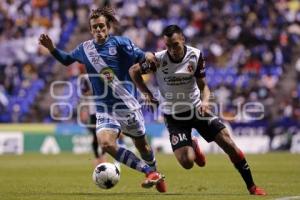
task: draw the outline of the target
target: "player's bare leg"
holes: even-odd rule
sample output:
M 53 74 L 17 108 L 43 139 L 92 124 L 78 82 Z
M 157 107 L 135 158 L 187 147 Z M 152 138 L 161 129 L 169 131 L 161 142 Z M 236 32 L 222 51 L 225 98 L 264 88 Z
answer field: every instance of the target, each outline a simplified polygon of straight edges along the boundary
M 93 135 L 92 148 L 95 158 L 93 161 L 93 165 L 96 166 L 101 163 L 103 163 L 107 161 L 107 157 L 105 152 L 101 149 L 101 152 L 99 152 L 99 146 L 96 134 L 94 133 Z M 92 129 L 92 131 L 96 132 L 96 129 Z
M 154 155 L 154 154 L 151 147 L 147 141 L 146 137 L 144 135 L 144 137 L 133 139 L 135 146 L 140 153 L 141 156 L 144 161 L 151 167 L 154 172 L 146 175 L 147 178 L 146 179 L 142 184 L 142 186 L 146 188 L 151 187 L 154 185 L 155 185 L 157 190 L 160 192 L 166 192 L 166 184 L 164 180 L 164 175 L 157 173 L 156 162 Z
M 98 141 L 103 150 L 109 154 L 118 161 L 126 165 L 131 168 L 146 174 L 147 179 L 143 182 L 142 187 L 147 188 L 157 185 L 157 187 L 163 178 L 164 178 L 160 173 L 153 171 L 151 167 L 138 158 L 135 154 L 128 150 L 122 147 L 118 147 L 117 143 L 116 141 L 118 136 L 118 132 L 114 129 L 110 130 L 107 130 L 103 129 L 105 130 L 100 130 L 97 134 Z M 164 190 L 159 190 L 159 188 L 157 188 L 159 192 L 165 192 L 165 187 Z
M 144 137 L 133 139 L 133 141 L 142 158 L 149 166 L 153 168 L 154 171 L 156 171 L 156 161 L 154 155 L 154 154 L 151 147 L 148 143 L 145 136 Z
M 190 146 L 184 146 L 179 148 L 174 151 L 174 154 L 176 158 L 182 167 L 186 169 L 191 169 L 193 167 L 195 158 L 195 154 L 194 149 Z
M 118 137 L 118 134 L 113 132 L 114 131 L 108 130 L 100 130 L 102 131 L 97 133 L 98 142 L 100 145 L 103 151 L 107 152 L 109 154 L 113 157 L 115 158 L 117 153 L 117 149 L 118 149 L 116 141 Z
M 251 171 L 249 166 L 242 151 L 239 149 L 231 138 L 229 134 L 228 129 L 225 128 L 220 131 L 220 133 L 216 136 L 215 141 L 224 151 L 229 157 L 234 165 L 241 175 L 247 186 L 249 193 L 253 195 L 266 195 L 266 193 L 263 189 L 256 186 L 253 180 Z

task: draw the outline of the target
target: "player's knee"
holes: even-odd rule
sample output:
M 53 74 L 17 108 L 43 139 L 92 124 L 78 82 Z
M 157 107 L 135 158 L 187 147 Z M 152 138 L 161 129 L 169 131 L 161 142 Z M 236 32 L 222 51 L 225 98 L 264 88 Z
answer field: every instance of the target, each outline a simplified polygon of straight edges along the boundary
M 179 160 L 180 163 L 183 168 L 187 169 L 191 169 L 193 167 L 194 163 L 195 162 L 187 157 L 189 156 L 181 156 Z
M 101 147 L 104 152 L 111 152 L 116 149 L 116 145 L 114 141 L 104 140 L 102 140 L 100 144 Z
M 116 141 L 117 135 L 113 133 L 109 130 L 103 130 L 97 133 L 97 139 L 99 144 L 104 152 L 108 152 L 110 154 L 116 151 L 117 147 Z
M 179 148 L 174 151 L 174 153 L 178 161 L 183 168 L 187 169 L 191 169 L 193 167 L 195 158 L 194 150 L 189 146 L 186 146 Z
M 230 135 L 227 129 L 223 129 L 218 135 L 215 141 L 216 141 L 219 146 L 229 155 L 232 155 L 238 152 L 239 150 L 230 136 Z
M 187 169 L 191 169 L 192 168 L 194 163 L 190 161 L 181 161 L 181 163 L 180 163 L 183 168 Z

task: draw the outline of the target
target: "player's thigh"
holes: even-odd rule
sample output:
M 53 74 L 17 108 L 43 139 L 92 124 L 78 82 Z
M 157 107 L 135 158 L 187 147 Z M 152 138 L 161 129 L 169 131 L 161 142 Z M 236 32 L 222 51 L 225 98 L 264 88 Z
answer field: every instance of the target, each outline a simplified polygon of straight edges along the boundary
M 170 116 L 165 115 L 164 119 L 165 119 L 166 126 L 168 130 L 169 134 L 169 137 L 173 152 L 175 152 L 175 150 L 185 146 L 192 146 L 192 142 L 191 135 L 192 127 L 189 126 L 187 121 L 181 120 L 177 120 L 172 117 L 174 116 L 168 115 Z
M 206 113 L 204 117 L 200 116 L 197 112 L 196 114 L 193 121 L 193 128 L 195 128 L 207 142 L 210 142 L 215 141 L 216 137 L 225 127 L 224 123 L 221 121 L 219 117 L 211 114 Z
M 116 130 L 109 128 L 105 129 L 101 129 L 98 133 L 97 131 L 98 145 L 99 143 L 103 151 L 109 153 L 111 156 L 115 158 L 117 155 L 118 149 L 117 140 L 118 136 L 118 132 L 117 128 Z
M 142 114 L 141 110 L 133 110 L 135 111 L 127 110 L 124 110 L 120 111 L 115 111 L 115 113 L 114 113 L 118 122 L 120 123 L 122 132 L 123 134 L 135 139 L 143 139 L 145 136 L 145 131 L 144 118 Z
M 98 132 L 97 133 L 97 137 L 101 144 L 106 143 L 116 143 L 117 137 L 118 139 L 118 134 L 117 130 L 111 129 L 103 129 Z
M 116 143 L 116 139 L 117 139 L 121 131 L 121 127 L 119 123 L 111 114 L 107 113 L 97 113 L 96 116 L 97 119 L 96 124 L 96 133 L 98 141 L 101 145 L 101 146 L 106 145 L 113 145 Z

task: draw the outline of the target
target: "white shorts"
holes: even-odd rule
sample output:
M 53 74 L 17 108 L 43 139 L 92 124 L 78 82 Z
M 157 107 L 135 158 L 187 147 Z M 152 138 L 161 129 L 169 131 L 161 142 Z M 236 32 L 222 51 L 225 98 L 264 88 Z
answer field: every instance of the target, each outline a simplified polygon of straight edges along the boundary
M 145 130 L 144 119 L 141 111 L 140 109 L 138 110 L 133 111 L 127 110 L 119 110 L 114 112 L 108 113 L 96 113 L 96 119 L 97 117 L 96 126 L 96 131 L 97 133 L 101 131 L 102 130 L 112 130 L 117 133 L 119 134 L 121 132 L 126 135 L 135 138 L 143 137 L 145 134 Z

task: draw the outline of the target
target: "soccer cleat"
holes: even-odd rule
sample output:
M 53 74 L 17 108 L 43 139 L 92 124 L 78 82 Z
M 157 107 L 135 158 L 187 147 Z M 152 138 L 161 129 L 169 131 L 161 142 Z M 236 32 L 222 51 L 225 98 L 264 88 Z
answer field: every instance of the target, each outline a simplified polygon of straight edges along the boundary
M 163 178 L 159 181 L 158 182 L 156 185 L 157 192 L 158 191 L 161 193 L 165 193 L 167 191 L 167 187 L 164 179 L 164 175 Z
M 267 194 L 264 189 L 260 188 L 255 185 L 252 186 L 252 187 L 248 189 L 250 194 L 253 195 L 264 195 L 262 196 L 266 195 L 267 195 Z
M 201 150 L 196 137 L 193 137 L 192 140 L 192 145 L 195 153 L 195 157 L 196 157 L 194 161 L 199 167 L 204 167 L 206 162 L 205 156 Z
M 141 184 L 143 188 L 150 188 L 154 186 L 154 185 L 158 186 L 156 187 L 159 192 L 165 192 L 166 188 L 165 183 L 163 179 L 164 179 L 164 176 L 158 172 L 152 172 L 148 174 L 147 173 L 146 178 L 142 184 Z

